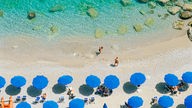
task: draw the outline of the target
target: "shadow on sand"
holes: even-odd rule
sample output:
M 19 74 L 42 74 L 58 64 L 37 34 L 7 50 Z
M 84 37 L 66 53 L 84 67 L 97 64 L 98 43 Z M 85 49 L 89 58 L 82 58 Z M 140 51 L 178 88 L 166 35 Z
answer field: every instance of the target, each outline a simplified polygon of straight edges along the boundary
M 52 91 L 56 94 L 60 94 L 65 92 L 66 90 L 66 86 L 61 85 L 57 84 L 56 84 L 52 87 Z
M 85 84 L 84 84 L 80 86 L 79 89 L 80 94 L 85 95 L 83 96 L 88 96 L 92 94 L 93 94 L 94 90 L 94 89 L 90 87 Z
M 124 83 L 123 88 L 124 92 L 128 94 L 129 94 L 133 93 L 137 91 L 137 87 L 129 82 L 125 82 L 127 83 Z
M 30 86 L 27 88 L 27 92 L 29 96 L 34 97 L 41 95 L 42 91 L 43 90 L 39 90 L 32 86 Z
M 20 93 L 21 89 L 22 88 L 18 88 L 12 85 L 8 85 L 10 86 L 7 86 L 5 91 L 6 93 L 7 94 L 11 96 L 18 95 Z
M 156 89 L 159 93 L 164 94 L 171 93 L 164 87 L 166 87 L 166 83 L 165 82 L 161 82 L 157 84 L 155 88 L 156 88 Z
M 175 107 L 177 108 L 186 108 L 184 104 L 180 104 Z

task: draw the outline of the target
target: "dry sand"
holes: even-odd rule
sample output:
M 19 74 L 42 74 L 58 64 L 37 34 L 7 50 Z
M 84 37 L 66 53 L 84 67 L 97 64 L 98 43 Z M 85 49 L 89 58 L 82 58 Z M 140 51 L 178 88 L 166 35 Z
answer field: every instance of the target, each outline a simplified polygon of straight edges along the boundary
M 13 38 L 14 37 L 0 38 L 0 75 L 6 78 L 7 83 L 5 87 L 1 89 L 2 91 L 0 95 L 6 97 L 8 100 L 8 95 L 6 90 L 10 84 L 10 79 L 15 75 L 21 75 L 27 78 L 27 84 L 23 87 L 18 95 L 27 95 L 27 102 L 32 103 L 35 98 L 28 95 L 27 91 L 32 83 L 32 79 L 37 75 L 44 75 L 48 77 L 49 81 L 49 85 L 41 92 L 45 92 L 49 95 L 47 100 L 58 100 L 59 96 L 64 95 L 65 99 L 66 99 L 64 103 L 59 103 L 60 108 L 64 108 L 68 107 L 68 97 L 65 92 L 63 93 L 54 93 L 53 87 L 57 83 L 57 79 L 62 75 L 68 74 L 73 76 L 74 80 L 70 85 L 74 88 L 76 96 L 82 98 L 94 96 L 96 99 L 94 104 L 85 105 L 85 108 L 102 108 L 102 104 L 106 102 L 109 108 L 120 108 L 120 105 L 123 105 L 125 101 L 133 95 L 137 95 L 142 97 L 144 101 L 142 108 L 151 108 L 150 102 L 152 97 L 157 96 L 159 97 L 163 95 L 155 88 L 158 83 L 164 82 L 163 78 L 166 73 L 175 73 L 180 79 L 183 72 L 192 70 L 192 43 L 188 39 L 184 31 L 175 32 L 174 36 L 170 36 L 171 34 L 167 34 L 169 38 L 150 38 L 151 40 L 142 37 L 133 39 L 125 39 L 116 37 L 114 38 L 106 38 L 97 40 L 89 38 L 67 38 L 55 40 L 54 42 L 47 42 L 40 39 L 29 37 L 21 36 Z M 97 75 L 103 81 L 106 75 L 112 74 L 117 75 L 120 79 L 121 85 L 116 89 L 115 89 L 112 95 L 108 97 L 101 97 L 93 94 L 88 96 L 83 95 L 79 90 L 79 87 L 85 83 L 85 77 L 91 74 Z M 139 92 L 131 92 L 127 86 L 130 76 L 135 72 L 143 72 L 147 78 L 146 82 L 142 85 Z M 187 91 L 183 92 L 177 96 L 172 96 L 175 102 L 173 108 L 184 102 L 184 98 L 191 93 L 192 88 L 190 86 Z M 111 67 L 110 64 L 113 63 L 116 56 L 120 57 L 120 63 L 118 67 Z M 94 55 L 100 45 L 104 46 L 103 53 L 98 56 Z M 42 102 L 32 106 L 32 108 L 41 108 Z M 14 97 L 15 100 L 16 95 Z

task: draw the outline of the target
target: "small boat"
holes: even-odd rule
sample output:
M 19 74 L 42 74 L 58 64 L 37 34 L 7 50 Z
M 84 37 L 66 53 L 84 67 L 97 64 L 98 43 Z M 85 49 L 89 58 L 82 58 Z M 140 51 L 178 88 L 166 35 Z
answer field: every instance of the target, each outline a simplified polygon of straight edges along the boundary
M 190 28 L 187 30 L 187 34 L 190 41 L 192 41 L 192 28 Z

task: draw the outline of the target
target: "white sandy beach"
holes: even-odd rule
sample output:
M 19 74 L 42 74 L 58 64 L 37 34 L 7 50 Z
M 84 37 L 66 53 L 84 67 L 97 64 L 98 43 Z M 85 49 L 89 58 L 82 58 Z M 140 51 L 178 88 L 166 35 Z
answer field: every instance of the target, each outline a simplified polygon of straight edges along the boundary
M 150 102 L 152 97 L 157 96 L 159 97 L 163 95 L 156 90 L 155 87 L 159 82 L 163 82 L 164 75 L 168 73 L 175 73 L 180 79 L 183 72 L 188 71 L 192 71 L 192 43 L 188 39 L 184 30 L 178 32 L 178 31 L 173 34 L 167 34 L 162 38 L 150 38 L 151 40 L 141 37 L 133 39 L 112 38 L 109 40 L 105 38 L 96 40 L 87 38 L 81 39 L 66 38 L 57 40 L 51 43 L 42 41 L 38 39 L 24 36 L 19 37 L 3 38 L 0 39 L 0 75 L 6 78 L 7 83 L 1 90 L 0 96 L 4 96 L 8 100 L 8 96 L 5 91 L 6 87 L 10 85 L 10 79 L 16 75 L 23 75 L 27 80 L 27 84 L 23 87 L 18 95 L 27 95 L 27 89 L 32 83 L 32 79 L 37 75 L 44 75 L 48 77 L 49 81 L 49 85 L 42 92 L 48 94 L 47 100 L 53 100 L 58 101 L 59 96 L 64 95 L 65 99 L 66 99 L 64 103 L 59 103 L 60 108 L 64 108 L 68 107 L 68 97 L 65 92 L 60 94 L 55 94 L 52 90 L 53 86 L 57 83 L 57 79 L 61 76 L 67 74 L 73 76 L 73 82 L 68 85 L 74 88 L 76 97 L 84 98 L 94 96 L 96 99 L 94 104 L 85 105 L 85 108 L 102 108 L 103 103 L 107 103 L 109 108 L 118 108 L 133 95 L 141 96 L 144 101 L 142 108 L 151 108 Z M 98 76 L 103 81 L 105 77 L 110 74 L 117 75 L 120 79 L 121 84 L 117 89 L 113 90 L 113 94 L 108 97 L 101 97 L 97 95 L 84 96 L 79 91 L 79 87 L 85 83 L 85 77 L 91 74 Z M 135 72 L 143 72 L 147 76 L 147 80 L 141 87 L 139 92 L 129 93 L 123 88 L 125 83 L 128 82 L 130 77 Z M 172 108 L 176 108 L 179 104 L 183 104 L 186 96 L 191 94 L 192 87 L 190 86 L 188 90 L 176 96 L 172 96 L 175 102 Z M 110 65 L 116 56 L 120 58 L 120 63 L 118 67 L 111 67 Z M 100 45 L 105 46 L 102 54 L 98 56 L 94 55 Z M 27 102 L 31 103 L 36 99 L 28 95 Z M 42 108 L 42 102 L 32 106 L 32 108 Z M 160 36 L 163 34 L 158 34 L 156 35 Z

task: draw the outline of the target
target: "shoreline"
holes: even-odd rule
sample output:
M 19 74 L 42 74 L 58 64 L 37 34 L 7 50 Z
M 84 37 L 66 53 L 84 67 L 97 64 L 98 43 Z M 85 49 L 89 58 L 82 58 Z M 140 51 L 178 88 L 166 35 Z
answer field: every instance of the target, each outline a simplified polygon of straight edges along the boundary
M 146 34 L 138 36 L 122 37 L 121 36 L 117 37 L 106 37 L 99 39 L 84 37 L 85 38 L 79 37 L 73 37 L 59 38 L 55 40 L 51 41 L 45 40 L 38 38 L 23 36 L 9 36 L 0 38 L 0 59 L 5 62 L 7 61 L 14 66 L 18 64 L 18 66 L 38 64 L 59 65 L 66 67 L 82 67 L 88 64 L 94 64 L 99 61 L 105 62 L 105 63 L 109 62 L 113 62 L 113 59 L 117 56 L 119 57 L 121 62 L 133 61 L 139 59 L 143 59 L 153 57 L 153 56 L 162 54 L 175 49 L 182 49 L 187 48 L 191 46 L 191 44 L 186 35 L 185 29 L 180 31 L 168 32 L 157 34 L 152 34 L 148 35 Z M 98 49 L 99 46 L 104 46 L 103 53 L 97 57 L 95 53 Z

